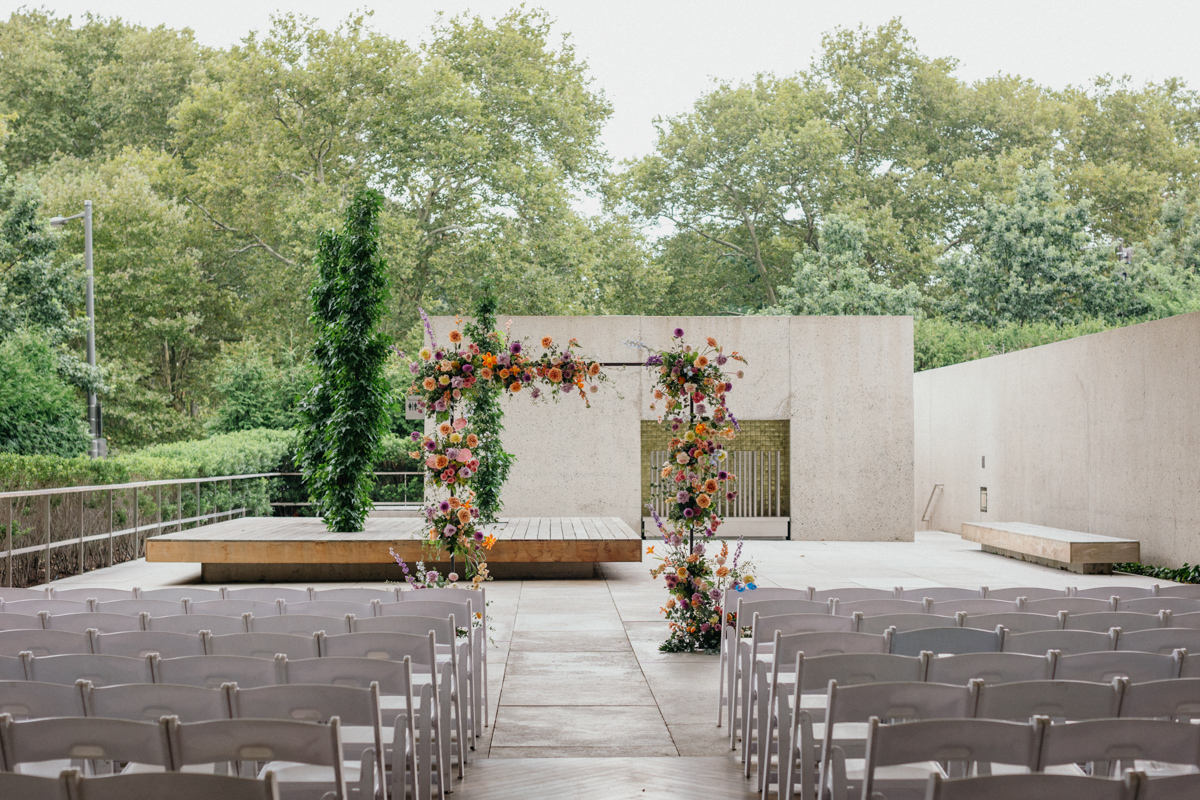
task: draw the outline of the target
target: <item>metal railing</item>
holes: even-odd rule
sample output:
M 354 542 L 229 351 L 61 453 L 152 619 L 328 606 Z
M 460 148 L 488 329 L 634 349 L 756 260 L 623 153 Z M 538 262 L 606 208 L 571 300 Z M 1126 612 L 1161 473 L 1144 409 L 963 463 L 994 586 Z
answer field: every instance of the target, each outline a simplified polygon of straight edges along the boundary
M 717 499 L 716 509 L 719 515 L 725 518 L 772 517 L 783 517 L 784 497 L 788 488 L 784 483 L 783 472 L 783 452 L 766 450 L 744 450 L 740 451 L 729 451 L 723 468 L 737 476 L 734 486 L 738 494 L 731 502 L 722 495 Z M 650 466 L 652 470 L 652 483 L 658 483 L 661 466 L 667 462 L 668 452 L 664 450 L 650 451 Z M 661 492 L 652 492 L 652 503 L 657 513 L 665 517 L 670 507 Z
M 935 497 L 939 489 L 944 489 L 944 484 L 940 483 L 935 483 L 931 491 L 921 518 L 921 522 L 926 523 L 931 522 L 931 510 L 934 503 Z
M 408 482 L 408 477 L 421 477 L 425 473 L 412 471 L 377 471 L 373 473 L 376 477 L 395 477 L 404 476 L 404 480 L 398 483 L 403 486 L 402 497 L 399 501 L 395 500 L 378 500 L 373 503 L 377 507 L 386 507 L 399 505 L 406 506 L 417 506 L 424 502 L 424 489 L 422 484 L 421 495 L 417 500 L 410 502 Z M 311 501 L 296 502 L 278 501 L 272 501 L 269 505 L 273 508 L 301 508 L 315 506 Z M 290 472 L 288 473 L 274 473 L 280 477 L 300 477 L 303 473 Z

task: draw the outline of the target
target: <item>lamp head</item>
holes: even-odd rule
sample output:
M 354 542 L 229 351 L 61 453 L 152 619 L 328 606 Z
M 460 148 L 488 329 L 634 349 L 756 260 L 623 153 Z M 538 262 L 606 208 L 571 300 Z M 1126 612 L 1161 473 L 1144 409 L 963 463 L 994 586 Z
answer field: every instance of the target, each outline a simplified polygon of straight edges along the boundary
M 60 216 L 56 216 L 49 220 L 49 225 L 54 228 L 60 228 L 64 227 L 67 221 L 65 217 Z

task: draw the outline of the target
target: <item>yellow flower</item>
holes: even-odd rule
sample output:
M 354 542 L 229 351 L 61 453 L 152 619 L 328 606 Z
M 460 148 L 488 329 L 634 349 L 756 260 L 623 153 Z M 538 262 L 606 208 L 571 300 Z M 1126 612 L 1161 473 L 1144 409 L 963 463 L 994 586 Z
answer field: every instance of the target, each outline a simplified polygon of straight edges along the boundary
M 685 578 L 688 576 L 688 572 L 685 567 L 681 567 L 676 570 L 677 577 L 681 578 Z
M 456 444 L 462 442 L 462 436 L 458 433 L 454 433 L 449 436 L 449 441 Z
M 449 385 L 451 380 L 449 376 L 442 374 L 438 379 L 438 383 L 443 386 Z
M 423 348 L 419 354 L 422 359 L 427 361 L 431 359 L 432 355 L 431 351 L 427 348 Z
M 743 578 L 743 583 L 749 584 L 750 583 L 754 583 L 755 579 L 753 575 L 744 575 Z

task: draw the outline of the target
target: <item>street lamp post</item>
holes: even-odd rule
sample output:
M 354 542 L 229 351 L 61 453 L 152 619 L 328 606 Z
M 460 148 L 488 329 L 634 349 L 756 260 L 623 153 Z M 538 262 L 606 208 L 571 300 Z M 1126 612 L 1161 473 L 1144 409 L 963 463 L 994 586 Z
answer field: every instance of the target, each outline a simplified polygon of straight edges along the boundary
M 86 310 L 88 323 L 87 332 L 87 363 L 94 369 L 96 365 L 93 268 L 92 201 L 86 199 L 83 212 L 66 217 L 54 217 L 49 222 L 52 227 L 61 228 L 69 221 L 82 218 L 84 222 L 84 234 L 85 244 L 84 257 L 86 280 Z M 107 451 L 106 442 L 102 436 L 100 410 L 97 397 L 93 391 L 88 392 L 88 419 L 92 440 L 89 453 L 92 458 L 104 457 Z

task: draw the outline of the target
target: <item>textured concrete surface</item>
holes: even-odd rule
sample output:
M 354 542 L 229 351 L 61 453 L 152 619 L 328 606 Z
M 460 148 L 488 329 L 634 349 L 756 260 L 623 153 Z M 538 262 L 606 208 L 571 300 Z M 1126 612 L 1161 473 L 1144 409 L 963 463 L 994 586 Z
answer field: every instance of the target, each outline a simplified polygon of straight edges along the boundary
M 916 374 L 914 378 L 916 480 L 911 501 L 916 528 L 934 484 L 946 484 L 933 506 L 931 528 L 957 532 L 963 522 L 1022 522 L 1140 540 L 1143 562 L 1175 566 L 1200 560 L 1200 340 L 1200 313 L 1193 313 Z M 988 510 L 980 511 L 980 487 L 987 487 Z

